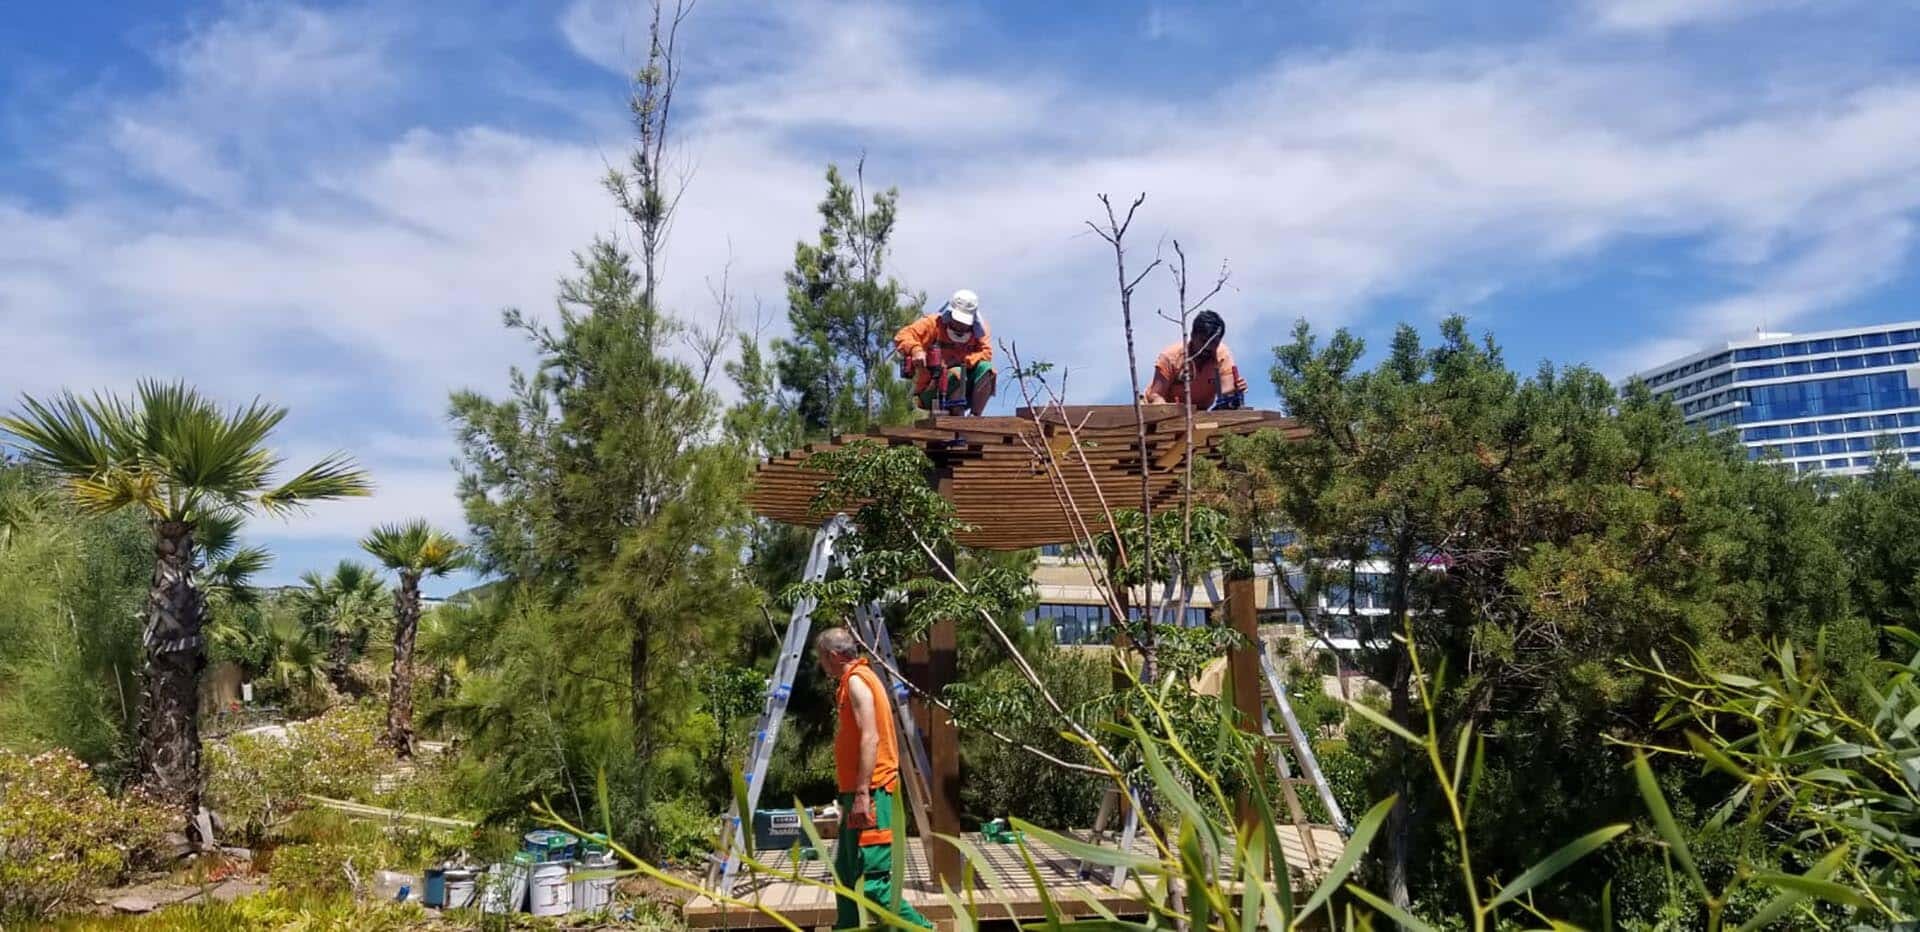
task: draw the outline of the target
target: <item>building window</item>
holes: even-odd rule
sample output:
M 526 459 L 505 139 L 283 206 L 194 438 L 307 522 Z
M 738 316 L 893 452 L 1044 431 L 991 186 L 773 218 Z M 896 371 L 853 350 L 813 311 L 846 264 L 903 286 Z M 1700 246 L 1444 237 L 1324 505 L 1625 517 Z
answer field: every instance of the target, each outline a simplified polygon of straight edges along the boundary
M 1778 384 L 1744 389 L 1749 406 L 1743 413 L 1747 420 L 1778 420 L 1869 411 L 1882 408 L 1920 407 L 1920 393 L 1909 387 L 1905 372 L 1889 372 L 1809 382 Z

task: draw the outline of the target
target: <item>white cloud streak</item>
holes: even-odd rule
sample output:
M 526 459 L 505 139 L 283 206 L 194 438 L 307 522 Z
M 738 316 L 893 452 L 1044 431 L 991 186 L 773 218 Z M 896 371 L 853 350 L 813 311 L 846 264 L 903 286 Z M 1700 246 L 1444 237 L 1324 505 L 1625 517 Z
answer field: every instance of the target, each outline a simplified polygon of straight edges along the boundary
M 1805 0 L 1594 0 L 1589 5 L 1590 12 L 1596 25 L 1605 30 L 1632 33 L 1657 33 L 1681 27 L 1725 22 L 1773 9 L 1797 5 Z

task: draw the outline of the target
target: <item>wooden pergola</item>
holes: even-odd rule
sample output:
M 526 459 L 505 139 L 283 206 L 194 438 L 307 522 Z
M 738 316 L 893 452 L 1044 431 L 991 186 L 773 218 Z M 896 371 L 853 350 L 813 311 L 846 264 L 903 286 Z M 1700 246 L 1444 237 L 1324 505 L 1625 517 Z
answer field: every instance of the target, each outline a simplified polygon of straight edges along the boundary
M 1145 463 L 1155 510 L 1178 503 L 1185 464 L 1187 422 L 1182 405 L 1150 405 L 1143 409 L 1146 431 L 1145 451 L 1140 450 L 1139 427 L 1132 405 L 1050 407 L 1036 419 L 1028 408 L 1010 417 L 933 417 L 906 427 L 883 427 L 807 446 L 771 459 L 759 467 L 747 501 L 763 517 L 802 526 L 817 526 L 821 517 L 812 513 L 812 501 L 826 476 L 808 465 L 812 456 L 859 441 L 919 447 L 931 461 L 934 480 L 955 506 L 957 518 L 973 529 L 958 536 L 961 544 L 978 549 L 1015 550 L 1073 542 L 1080 537 L 1060 490 L 1067 489 L 1085 527 L 1104 528 L 1101 502 L 1116 511 L 1141 508 L 1141 477 Z M 1221 438 L 1274 428 L 1294 437 L 1304 432 L 1288 418 L 1265 410 L 1194 412 L 1192 426 L 1195 456 L 1204 459 L 1218 456 Z
M 955 506 L 957 519 L 972 527 L 957 538 L 964 546 L 992 550 L 1014 550 L 1075 542 L 1106 529 L 1102 505 L 1115 511 L 1141 508 L 1143 473 L 1154 509 L 1177 506 L 1182 495 L 1189 424 L 1183 405 L 1145 406 L 1145 447 L 1133 405 L 1053 407 L 1038 413 L 1023 408 L 1010 417 L 930 417 L 906 427 L 883 427 L 810 445 L 770 459 L 758 468 L 748 500 L 760 516 L 800 526 L 817 526 L 825 516 L 813 513 L 813 501 L 827 475 L 809 465 L 812 456 L 857 442 L 916 446 L 931 462 L 930 483 Z M 932 833 L 960 835 L 958 734 L 949 718 L 916 699 L 913 712 L 928 740 L 932 773 L 928 775 Z M 1227 616 L 1245 642 L 1230 658 L 1235 703 L 1249 722 L 1260 720 L 1256 603 L 1251 572 L 1229 577 L 1226 588 Z M 1223 438 L 1274 429 L 1296 438 L 1305 430 L 1275 411 L 1241 410 L 1192 413 L 1193 456 L 1204 459 L 1217 458 Z M 936 695 L 955 677 L 955 622 L 949 618 L 934 623 L 927 637 L 910 648 L 904 673 Z M 927 847 L 933 874 L 958 888 L 963 860 L 957 848 L 936 841 Z

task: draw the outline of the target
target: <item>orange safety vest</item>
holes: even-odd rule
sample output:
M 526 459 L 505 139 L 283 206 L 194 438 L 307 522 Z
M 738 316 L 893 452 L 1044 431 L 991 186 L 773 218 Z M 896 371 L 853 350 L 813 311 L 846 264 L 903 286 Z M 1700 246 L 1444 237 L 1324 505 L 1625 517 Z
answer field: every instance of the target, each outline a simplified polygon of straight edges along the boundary
M 837 788 L 840 793 L 854 793 L 860 786 L 860 733 L 853 711 L 849 683 L 857 676 L 867 685 L 873 702 L 874 722 L 878 735 L 874 766 L 867 789 L 896 792 L 899 772 L 893 713 L 886 688 L 865 658 L 851 661 L 841 676 L 836 695 L 839 718 L 836 730 L 834 748 Z M 892 829 L 870 829 L 860 833 L 859 845 L 889 844 L 892 839 Z

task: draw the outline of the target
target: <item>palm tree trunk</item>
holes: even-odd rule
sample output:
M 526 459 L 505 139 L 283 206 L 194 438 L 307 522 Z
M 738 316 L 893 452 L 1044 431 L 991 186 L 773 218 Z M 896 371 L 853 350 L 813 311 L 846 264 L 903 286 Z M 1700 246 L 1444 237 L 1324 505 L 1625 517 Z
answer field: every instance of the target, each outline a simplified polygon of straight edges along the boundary
M 349 671 L 353 645 L 354 632 L 337 628 L 332 632 L 329 646 L 327 676 L 336 692 L 343 696 L 350 695 Z
M 201 798 L 200 745 L 198 731 L 199 681 L 206 662 L 202 630 L 204 601 L 192 582 L 192 528 L 183 522 L 162 522 L 155 526 L 155 561 L 147 602 L 147 619 L 143 635 L 145 688 L 139 720 L 138 776 L 140 785 L 154 798 L 180 811 L 190 827 Z
M 388 715 L 387 732 L 384 741 L 401 758 L 411 758 L 413 745 L 412 715 L 413 655 L 420 611 L 419 594 L 419 578 L 417 574 L 401 573 L 401 588 L 396 595 L 396 623 Z

